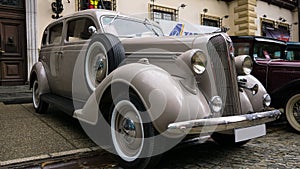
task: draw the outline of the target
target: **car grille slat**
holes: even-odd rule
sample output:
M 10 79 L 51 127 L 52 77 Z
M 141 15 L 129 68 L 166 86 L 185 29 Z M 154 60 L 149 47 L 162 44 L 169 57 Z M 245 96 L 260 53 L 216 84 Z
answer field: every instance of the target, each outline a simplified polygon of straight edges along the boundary
M 214 71 L 217 90 L 218 93 L 225 103 L 225 107 L 223 112 L 223 116 L 228 116 L 241 114 L 241 108 L 239 94 L 238 92 L 237 75 L 235 67 L 234 60 L 230 58 L 227 46 L 227 43 L 223 36 L 219 35 L 218 36 L 212 37 L 209 41 L 207 45 L 208 50 L 211 60 Z

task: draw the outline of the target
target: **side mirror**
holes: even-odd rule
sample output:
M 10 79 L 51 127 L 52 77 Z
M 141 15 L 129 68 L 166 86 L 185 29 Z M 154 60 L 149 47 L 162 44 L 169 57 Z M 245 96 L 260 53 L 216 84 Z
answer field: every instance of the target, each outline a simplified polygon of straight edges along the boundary
M 91 34 L 93 34 L 97 32 L 97 28 L 96 30 L 95 26 L 89 26 L 88 28 L 88 32 Z

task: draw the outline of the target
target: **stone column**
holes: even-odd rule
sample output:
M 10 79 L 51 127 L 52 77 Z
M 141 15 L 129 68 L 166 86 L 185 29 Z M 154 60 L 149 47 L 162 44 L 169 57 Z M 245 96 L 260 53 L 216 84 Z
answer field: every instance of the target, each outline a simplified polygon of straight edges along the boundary
M 236 36 L 249 35 L 255 35 L 256 29 L 257 31 L 257 26 L 255 22 L 257 15 L 255 11 L 255 8 L 257 4 L 257 0 L 238 0 L 238 6 L 234 8 L 234 12 L 237 17 L 238 15 L 238 19 L 235 20 L 234 23 L 237 27 L 238 25 L 238 31 L 236 32 L 235 33 Z
M 37 31 L 37 23 L 36 19 L 37 11 L 37 5 L 36 1 L 38 0 L 26 0 L 26 27 L 27 37 L 27 64 L 28 80 L 29 78 L 32 65 L 38 61 L 38 54 Z

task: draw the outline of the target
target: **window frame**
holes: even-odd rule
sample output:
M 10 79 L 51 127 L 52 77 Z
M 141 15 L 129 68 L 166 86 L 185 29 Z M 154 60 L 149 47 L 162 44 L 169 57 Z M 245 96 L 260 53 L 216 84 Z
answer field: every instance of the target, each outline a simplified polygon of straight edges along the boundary
M 221 23 L 221 18 L 216 16 L 209 15 L 203 14 L 200 15 L 201 21 L 201 25 L 210 26 L 212 25 L 207 25 L 203 23 L 205 23 L 204 20 L 215 22 L 217 23 L 217 27 L 221 27 L 222 26 Z
M 157 12 L 161 13 L 162 15 L 165 14 L 171 14 L 171 20 L 167 20 L 170 21 L 178 21 L 178 9 L 167 7 L 159 5 L 157 5 L 149 3 L 148 6 L 149 14 L 149 18 L 154 21 L 155 21 L 154 13 Z M 165 20 L 163 17 L 160 19 Z

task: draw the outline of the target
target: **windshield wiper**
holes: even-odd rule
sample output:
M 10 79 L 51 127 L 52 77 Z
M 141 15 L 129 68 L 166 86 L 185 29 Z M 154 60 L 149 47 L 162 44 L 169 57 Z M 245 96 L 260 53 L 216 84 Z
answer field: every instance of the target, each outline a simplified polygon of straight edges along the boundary
M 145 18 L 144 23 L 144 24 L 149 30 L 153 31 L 155 35 L 159 37 L 160 36 L 156 30 L 155 30 L 152 22 L 147 18 Z M 147 24 L 148 23 L 149 23 L 151 27 L 150 29 Z
M 108 25 L 110 25 L 115 22 L 115 21 L 118 17 L 120 14 L 120 12 L 118 12 L 109 23 Z

